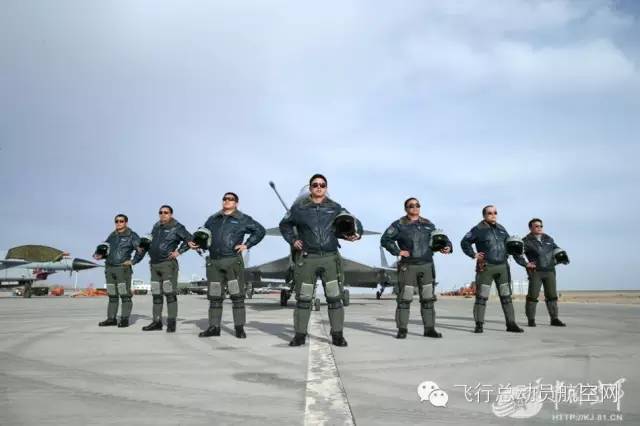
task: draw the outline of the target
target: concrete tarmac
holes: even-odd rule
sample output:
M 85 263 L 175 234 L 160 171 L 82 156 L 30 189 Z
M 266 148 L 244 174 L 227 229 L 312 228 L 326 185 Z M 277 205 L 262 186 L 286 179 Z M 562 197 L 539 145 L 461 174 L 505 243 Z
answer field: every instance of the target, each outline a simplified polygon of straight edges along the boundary
M 234 337 L 231 304 L 225 300 L 222 336 L 202 339 L 196 335 L 207 326 L 208 301 L 202 296 L 180 296 L 177 333 L 140 331 L 150 321 L 151 296 L 135 296 L 130 328 L 97 327 L 106 314 L 107 298 L 0 298 L 0 425 L 79 425 L 138 424 L 161 425 L 238 424 L 359 424 L 363 425 L 468 424 L 562 424 L 587 423 L 640 424 L 640 305 L 560 304 L 560 318 L 569 325 L 565 328 L 550 327 L 544 303 L 538 305 L 538 327 L 527 328 L 523 303 L 516 303 L 516 314 L 525 334 L 506 333 L 499 301 L 489 301 L 484 335 L 473 334 L 472 299 L 449 299 L 436 302 L 437 326 L 443 339 L 423 338 L 418 299 L 413 301 L 408 339 L 395 340 L 395 301 L 390 295 L 382 300 L 352 295 L 346 314 L 345 334 L 350 346 L 341 349 L 330 345 L 326 305 L 312 315 L 308 345 L 296 348 L 287 346 L 292 334 L 293 302 L 281 309 L 276 295 L 261 295 L 247 301 L 247 340 Z M 496 400 L 510 386 L 537 384 L 547 397 L 539 409 L 522 398 Z M 445 407 L 442 392 L 421 402 L 417 387 L 424 381 L 433 381 L 449 396 Z

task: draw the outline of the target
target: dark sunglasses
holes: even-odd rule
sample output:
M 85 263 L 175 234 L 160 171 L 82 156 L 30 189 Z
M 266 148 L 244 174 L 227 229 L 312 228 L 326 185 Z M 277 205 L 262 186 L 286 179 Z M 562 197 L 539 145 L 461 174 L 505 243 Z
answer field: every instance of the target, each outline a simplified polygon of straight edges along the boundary
M 222 198 L 222 201 L 234 201 L 235 203 L 236 199 L 233 197 L 231 197 L 227 196 Z
M 418 203 L 412 203 L 407 205 L 407 208 L 419 208 L 422 206 Z
M 495 212 L 488 212 L 485 214 L 490 215 L 496 215 L 498 214 L 497 211 Z
M 326 183 L 319 182 L 315 182 L 311 184 L 312 189 L 313 188 L 317 188 L 319 187 L 322 188 L 326 188 Z
M 116 218 L 115 223 L 124 223 L 127 222 L 123 219 L 117 219 Z
M 167 215 L 172 213 L 169 211 L 159 211 L 160 216 L 161 215 L 165 215 L 165 214 Z
M 540 224 L 536 225 L 533 225 L 534 228 L 543 228 L 543 225 L 538 225 Z

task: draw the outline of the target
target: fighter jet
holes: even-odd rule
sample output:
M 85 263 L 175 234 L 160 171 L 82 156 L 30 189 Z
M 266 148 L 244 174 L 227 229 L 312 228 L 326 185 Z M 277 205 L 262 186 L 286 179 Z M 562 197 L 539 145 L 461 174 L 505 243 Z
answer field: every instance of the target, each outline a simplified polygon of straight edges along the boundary
M 78 258 L 70 258 L 66 252 L 50 247 L 39 245 L 24 245 L 11 248 L 8 252 L 5 259 L 0 259 L 0 287 L 24 287 L 23 297 L 28 298 L 33 294 L 32 285 L 37 280 L 46 280 L 49 275 L 59 271 L 67 271 L 71 272 L 89 269 L 100 266 L 94 262 Z M 45 287 L 45 291 L 49 289 Z
M 295 253 L 291 252 L 288 256 L 245 269 L 245 278 L 250 288 L 262 288 L 266 287 L 280 290 L 280 306 L 286 306 L 293 292 L 293 260 Z M 345 286 L 371 288 L 379 288 L 376 295 L 379 300 L 386 287 L 394 286 L 397 281 L 397 268 L 389 267 L 381 248 L 381 266 L 371 266 L 343 257 L 343 271 L 345 278 Z M 278 192 L 273 182 L 268 182 L 287 212 L 288 207 Z M 265 233 L 270 236 L 281 236 L 279 228 L 269 228 Z M 349 303 L 349 289 L 344 289 L 343 302 L 346 307 Z M 308 187 L 303 187 L 298 198 L 308 195 Z M 380 235 L 376 231 L 363 230 L 363 235 Z M 315 298 L 314 309 L 319 310 L 320 302 L 319 298 Z

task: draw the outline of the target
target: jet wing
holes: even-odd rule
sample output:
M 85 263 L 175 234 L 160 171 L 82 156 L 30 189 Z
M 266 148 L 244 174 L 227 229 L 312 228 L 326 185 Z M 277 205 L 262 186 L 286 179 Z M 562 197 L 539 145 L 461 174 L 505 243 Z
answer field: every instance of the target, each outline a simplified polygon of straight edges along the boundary
M 397 272 L 395 269 L 386 267 L 374 267 L 351 260 L 347 258 L 343 258 L 343 271 L 345 276 L 346 286 L 375 288 L 380 283 L 390 282 L 395 279 L 397 280 Z
M 275 260 L 258 265 L 250 267 L 244 270 L 249 273 L 256 274 L 263 278 L 267 278 L 286 279 L 290 264 L 290 258 L 287 256 Z
M 30 262 L 26 260 L 16 259 L 0 259 L 0 269 L 4 269 L 16 266 L 25 264 L 30 263 Z

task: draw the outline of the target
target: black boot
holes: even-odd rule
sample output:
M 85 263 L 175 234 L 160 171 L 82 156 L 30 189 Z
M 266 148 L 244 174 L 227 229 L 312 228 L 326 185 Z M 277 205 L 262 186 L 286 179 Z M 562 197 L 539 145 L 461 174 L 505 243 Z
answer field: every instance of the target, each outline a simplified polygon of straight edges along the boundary
M 345 347 L 348 345 L 346 340 L 343 336 L 343 332 L 342 331 L 338 332 L 331 333 L 332 337 L 332 344 L 336 346 Z
M 431 327 L 424 330 L 424 335 L 425 337 L 440 338 L 442 337 L 442 334 L 436 331 L 434 327 Z
M 506 329 L 507 332 L 511 332 L 520 333 L 524 332 L 524 330 L 518 326 L 515 322 L 511 322 L 506 324 L 507 328 Z
M 557 318 L 552 318 L 550 324 L 552 326 L 565 327 L 566 325 L 566 324 Z
M 210 327 L 203 331 L 199 333 L 199 337 L 203 337 L 220 336 L 220 327 L 211 326 Z
M 176 320 L 175 318 L 173 319 L 167 319 L 167 325 L 166 332 L 170 333 L 174 333 L 176 330 Z
M 481 322 L 476 322 L 476 324 L 475 328 L 474 333 L 483 333 L 483 323 Z
M 144 331 L 147 331 L 162 330 L 163 326 L 161 321 L 157 321 L 153 320 L 149 325 L 142 327 L 143 332 Z
M 129 326 L 129 318 L 127 317 L 121 317 L 119 322 L 118 325 L 119 328 L 124 328 Z
M 397 334 L 396 338 L 399 339 L 405 339 L 407 336 L 407 329 L 405 328 L 399 328 Z
M 242 339 L 246 338 L 246 334 L 243 326 L 235 326 L 235 336 Z
M 306 341 L 306 334 L 302 333 L 296 333 L 294 337 L 289 344 L 289 346 L 297 346 L 304 345 Z
M 535 319 L 528 319 L 528 326 L 531 327 L 536 327 L 536 324 Z
M 108 326 L 115 326 L 118 324 L 115 318 L 111 318 L 107 319 L 105 321 L 99 322 L 99 326 L 101 327 Z

